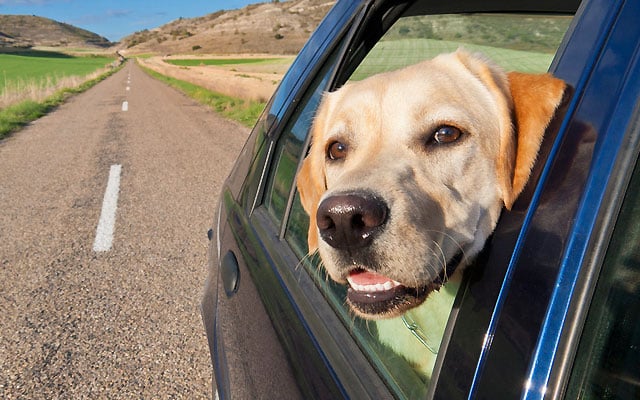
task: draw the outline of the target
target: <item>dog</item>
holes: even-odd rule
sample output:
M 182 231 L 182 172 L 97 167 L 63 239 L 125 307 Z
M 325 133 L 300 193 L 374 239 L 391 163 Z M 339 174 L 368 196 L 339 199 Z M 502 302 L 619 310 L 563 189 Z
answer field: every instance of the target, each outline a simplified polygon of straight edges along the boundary
M 426 377 L 430 375 L 463 270 L 481 250 L 494 229 L 503 208 L 510 209 L 528 181 L 546 129 L 563 97 L 566 83 L 548 74 L 507 73 L 483 56 L 460 49 L 402 69 L 371 76 L 361 81 L 351 82 L 323 97 L 311 129 L 311 147 L 298 172 L 297 185 L 303 207 L 309 216 L 308 245 L 310 254 L 317 251 L 330 278 L 348 286 L 346 301 L 354 315 L 376 321 L 379 339 L 414 364 Z

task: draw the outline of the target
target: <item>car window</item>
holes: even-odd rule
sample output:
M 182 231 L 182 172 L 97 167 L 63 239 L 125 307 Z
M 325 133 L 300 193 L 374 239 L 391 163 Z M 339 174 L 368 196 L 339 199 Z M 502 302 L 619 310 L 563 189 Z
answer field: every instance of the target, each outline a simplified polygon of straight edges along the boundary
M 306 237 L 309 220 L 300 203 L 299 195 L 294 189 L 294 176 L 300 157 L 306 155 L 305 140 L 322 92 L 330 82 L 325 81 L 329 75 L 328 70 L 317 82 L 310 94 L 297 108 L 295 115 L 289 121 L 277 145 L 274 157 L 275 165 L 270 172 L 265 190 L 264 203 L 276 223 L 284 223 L 284 238 L 301 261 L 296 267 L 302 265 L 313 278 L 329 302 L 396 397 L 401 398 L 420 398 L 426 395 L 431 374 L 438 352 L 452 303 L 442 304 L 438 312 L 439 321 L 435 327 L 420 327 L 409 317 L 375 322 L 365 321 L 351 314 L 345 304 L 346 287 L 335 283 L 328 278 L 315 255 L 308 256 Z M 472 51 L 480 51 L 508 70 L 518 70 L 526 72 L 546 72 L 572 18 L 563 16 L 476 14 L 409 16 L 399 18 L 368 53 L 359 60 L 350 60 L 354 65 L 345 68 L 352 73 L 344 79 L 359 80 L 376 73 L 396 69 L 462 47 Z M 420 344 L 417 356 L 428 366 L 417 370 L 413 361 L 403 358 L 378 339 L 382 331 Z M 454 299 L 457 286 L 451 285 L 448 290 L 452 290 Z M 287 204 L 292 205 L 287 214 Z M 338 86 L 343 82 L 333 82 Z
M 640 393 L 640 304 L 640 167 L 636 166 L 631 183 L 625 197 L 600 274 L 589 310 L 574 364 L 566 398 L 594 399 L 639 399 Z
M 306 95 L 300 102 L 288 124 L 285 128 L 275 149 L 273 166 L 275 166 L 268 177 L 264 201 L 266 208 L 276 224 L 280 225 L 283 220 L 293 185 L 298 162 L 317 107 L 318 107 L 322 94 L 326 89 L 330 76 L 328 67 L 311 86 Z
M 572 19 L 572 17 L 561 15 L 482 14 L 446 14 L 442 15 L 411 16 L 402 18 L 396 22 L 374 47 L 349 79 L 359 80 L 376 73 L 398 69 L 433 57 L 439 54 L 454 51 L 461 47 L 469 51 L 481 53 L 508 71 L 542 73 L 547 71 L 557 48 Z

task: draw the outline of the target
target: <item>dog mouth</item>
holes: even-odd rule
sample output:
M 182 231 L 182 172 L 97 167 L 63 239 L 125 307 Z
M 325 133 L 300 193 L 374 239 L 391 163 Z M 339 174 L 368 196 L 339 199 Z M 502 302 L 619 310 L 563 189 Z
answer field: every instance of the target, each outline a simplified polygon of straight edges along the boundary
M 417 287 L 408 286 L 390 278 L 361 267 L 351 270 L 347 277 L 348 287 L 346 300 L 353 311 L 361 317 L 369 319 L 392 318 L 400 315 L 412 308 L 416 307 L 423 303 L 432 292 L 439 290 L 442 286 L 453 273 L 459 263 L 457 255 L 449 267 L 442 270 L 438 276 L 427 284 Z
M 347 278 L 348 285 L 347 296 L 347 302 L 355 313 L 365 318 L 380 318 L 396 316 L 422 303 L 433 289 L 431 285 L 415 288 L 407 286 L 382 275 L 368 271 L 361 267 L 350 272 Z

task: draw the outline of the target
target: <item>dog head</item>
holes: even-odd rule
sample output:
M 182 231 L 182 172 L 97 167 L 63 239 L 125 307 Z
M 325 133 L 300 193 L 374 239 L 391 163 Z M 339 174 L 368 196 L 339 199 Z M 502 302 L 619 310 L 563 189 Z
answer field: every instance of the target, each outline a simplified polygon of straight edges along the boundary
M 459 50 L 400 70 L 379 74 L 358 82 L 349 83 L 324 97 L 313 125 L 311 150 L 303 162 L 297 181 L 303 207 L 310 217 L 308 237 L 309 252 L 318 251 L 331 279 L 349 285 L 347 301 L 355 313 L 366 318 L 394 317 L 420 304 L 452 274 L 454 268 L 477 255 L 494 229 L 503 207 L 510 208 L 527 182 L 546 128 L 562 98 L 565 84 L 549 75 L 507 74 L 482 57 Z

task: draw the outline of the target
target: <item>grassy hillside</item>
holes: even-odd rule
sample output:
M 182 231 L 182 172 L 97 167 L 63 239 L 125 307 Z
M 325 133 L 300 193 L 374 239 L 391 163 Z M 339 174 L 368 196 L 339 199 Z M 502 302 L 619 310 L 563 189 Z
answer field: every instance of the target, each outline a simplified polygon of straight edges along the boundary
M 403 18 L 394 25 L 376 45 L 354 74 L 352 79 L 359 80 L 372 74 L 396 69 L 422 61 L 442 53 L 450 52 L 462 47 L 470 51 L 484 54 L 506 70 L 537 73 L 546 72 L 560 42 L 571 21 L 571 17 L 540 15 L 533 16 L 478 14 L 460 14 L 458 15 L 434 15 Z
M 385 41 L 379 42 L 374 48 L 369 55 L 357 69 L 352 76 L 352 80 L 360 80 L 377 73 L 394 70 L 431 58 L 443 53 L 452 52 L 462 47 L 470 51 L 482 53 L 506 70 L 536 73 L 542 73 L 547 71 L 549 65 L 553 58 L 553 54 L 506 49 L 498 47 L 471 44 L 459 42 L 428 39 L 401 39 L 403 40 Z
M 434 15 L 404 18 L 391 28 L 386 35 L 385 40 L 394 40 L 414 38 L 422 38 L 458 42 L 517 50 L 535 51 L 541 53 L 555 53 L 555 44 L 560 42 L 570 23 L 572 18 L 567 16 L 531 15 L 526 17 L 519 15 L 479 14 L 459 14 L 457 15 Z

